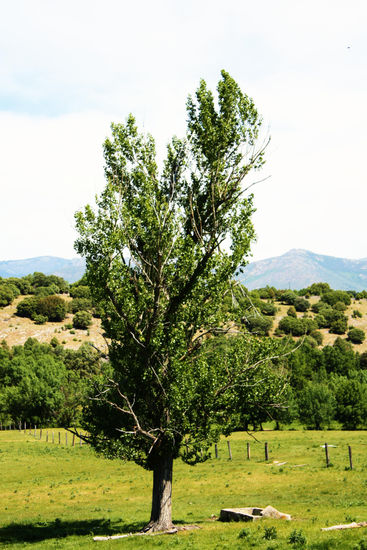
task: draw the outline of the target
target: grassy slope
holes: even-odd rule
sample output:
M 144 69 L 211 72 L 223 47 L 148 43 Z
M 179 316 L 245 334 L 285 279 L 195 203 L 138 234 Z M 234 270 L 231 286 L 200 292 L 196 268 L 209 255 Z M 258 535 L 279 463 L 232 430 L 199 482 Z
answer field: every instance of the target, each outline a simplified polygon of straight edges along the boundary
M 367 528 L 321 534 L 320 528 L 327 525 L 367 520 L 365 496 L 367 481 L 367 432 L 269 432 L 257 434 L 258 443 L 246 434 L 236 433 L 230 437 L 233 459 L 229 461 L 225 439 L 219 445 L 220 458 L 190 468 L 177 459 L 174 469 L 174 519 L 177 524 L 197 524 L 202 528 L 172 536 L 140 537 L 101 543 L 102 548 L 140 548 L 219 549 L 257 548 L 263 550 L 293 548 L 287 541 L 292 531 L 302 529 L 308 541 L 306 549 L 353 549 L 360 539 L 367 541 Z M 132 464 L 98 458 L 86 447 L 66 447 L 37 440 L 28 434 L 13 432 L 0 432 L 0 495 L 0 541 L 4 548 L 20 548 L 28 545 L 34 548 L 88 548 L 93 547 L 92 534 L 114 534 L 139 529 L 149 517 L 151 490 L 151 474 Z M 293 522 L 262 520 L 254 524 L 223 524 L 212 519 L 223 507 L 264 506 L 269 504 L 292 515 Z M 325 469 L 324 452 L 320 446 L 325 440 L 338 447 L 329 449 L 333 467 Z M 264 540 L 265 527 L 276 526 L 277 540 Z M 348 464 L 347 444 L 352 445 L 355 469 L 351 471 L 345 468 Z M 264 441 L 269 441 L 270 459 L 268 464 L 264 462 Z M 251 461 L 245 460 L 246 441 L 251 441 Z M 238 535 L 245 526 L 250 535 L 242 540 Z M 287 463 L 278 467 L 275 460 Z

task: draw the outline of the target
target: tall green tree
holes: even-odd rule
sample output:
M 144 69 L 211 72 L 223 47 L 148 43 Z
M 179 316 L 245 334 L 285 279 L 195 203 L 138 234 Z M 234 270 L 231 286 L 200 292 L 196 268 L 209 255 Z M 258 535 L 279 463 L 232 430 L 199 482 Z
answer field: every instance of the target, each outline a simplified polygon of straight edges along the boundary
M 100 306 L 103 325 L 109 341 L 109 354 L 112 370 L 91 401 L 86 411 L 85 421 L 95 448 L 107 455 L 132 460 L 153 472 L 153 492 L 151 518 L 146 530 L 165 530 L 173 528 L 171 513 L 172 465 L 187 437 L 188 452 L 182 452 L 183 459 L 193 463 L 206 457 L 209 446 L 229 423 L 228 412 L 234 387 L 245 384 L 244 372 L 266 362 L 266 358 L 248 352 L 249 346 L 240 346 L 236 356 L 231 355 L 224 361 L 203 352 L 206 339 L 228 330 L 229 309 L 221 306 L 235 273 L 245 264 L 255 232 L 250 218 L 254 210 L 252 198 L 241 185 L 246 175 L 263 165 L 264 145 L 257 146 L 261 120 L 253 102 L 224 70 L 217 87 L 217 99 L 202 80 L 195 95 L 187 100 L 187 136 L 183 139 L 174 137 L 168 146 L 163 169 L 159 173 L 153 137 L 139 134 L 133 115 L 129 116 L 125 124 L 111 124 L 112 137 L 104 142 L 106 185 L 93 210 L 89 205 L 75 216 L 79 236 L 75 249 L 86 258 L 87 279 L 93 298 Z

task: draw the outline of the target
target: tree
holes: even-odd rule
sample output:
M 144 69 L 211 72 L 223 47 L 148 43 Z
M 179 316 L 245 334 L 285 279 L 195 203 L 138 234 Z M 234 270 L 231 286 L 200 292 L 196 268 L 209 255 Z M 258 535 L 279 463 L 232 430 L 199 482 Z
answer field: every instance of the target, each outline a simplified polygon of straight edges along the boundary
M 342 423 L 344 429 L 348 429 L 355 430 L 360 424 L 365 424 L 367 416 L 367 385 L 356 378 L 351 379 L 341 376 L 339 377 L 335 377 L 334 382 L 336 387 L 335 391 L 335 395 L 337 403 L 336 412 L 336 419 Z
M 226 363 L 202 353 L 207 339 L 231 330 L 228 310 L 221 305 L 232 284 L 231 279 L 245 264 L 254 235 L 251 217 L 253 211 L 252 196 L 246 196 L 241 184 L 246 175 L 263 164 L 264 146 L 256 147 L 261 121 L 252 100 L 245 95 L 233 79 L 224 70 L 217 87 L 218 101 L 202 80 L 195 96 L 187 100 L 187 139 L 172 138 L 162 172 L 158 171 L 153 137 L 139 134 L 133 115 L 129 116 L 125 124 L 112 124 L 112 138 L 104 142 L 106 185 L 94 211 L 89 205 L 75 216 L 79 235 L 75 249 L 86 258 L 87 282 L 95 302 L 100 305 L 104 331 L 110 340 L 109 357 L 113 371 L 90 400 L 85 412 L 85 423 L 94 447 L 107 455 L 129 459 L 153 471 L 153 491 L 151 520 L 146 530 L 172 530 L 171 505 L 172 464 L 186 438 L 189 451 L 181 453 L 184 460 L 191 463 L 206 459 L 210 445 L 229 424 L 230 396 L 237 385 L 245 383 L 243 373 L 250 368 L 255 369 L 267 360 L 242 351 L 228 357 Z
M 326 425 L 330 425 L 330 424 L 334 417 L 335 409 L 335 398 L 333 393 L 326 384 L 313 382 L 308 382 L 307 384 L 300 393 L 298 398 L 299 416 L 301 422 L 311 429 L 321 430 Z

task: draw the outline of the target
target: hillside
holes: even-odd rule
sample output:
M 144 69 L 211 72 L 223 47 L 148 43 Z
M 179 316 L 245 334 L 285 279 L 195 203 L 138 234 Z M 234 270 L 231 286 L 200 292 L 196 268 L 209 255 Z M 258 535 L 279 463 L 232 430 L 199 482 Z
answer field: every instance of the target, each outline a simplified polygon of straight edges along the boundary
M 0 261 L 0 277 L 6 278 L 9 277 L 22 277 L 35 272 L 41 272 L 47 275 L 56 275 L 63 278 L 70 283 L 72 283 L 80 279 L 84 273 L 85 269 L 85 261 L 80 258 L 66 259 L 58 257 L 48 256 L 42 256 L 33 258 L 16 260 Z
M 41 325 L 37 325 L 30 319 L 23 317 L 15 316 L 16 305 L 26 297 L 20 295 L 13 303 L 0 309 L 0 342 L 5 340 L 10 347 L 16 345 L 23 345 L 29 337 L 36 338 L 39 342 L 49 343 L 55 336 L 66 348 L 75 349 L 79 348 L 81 344 L 88 341 L 91 342 L 101 350 L 106 351 L 107 346 L 102 334 L 101 324 L 100 319 L 93 318 L 91 327 L 87 330 L 73 329 L 71 325 L 73 316 L 70 312 L 62 322 L 47 322 Z M 72 298 L 63 296 L 65 300 L 70 301 Z
M 107 345 L 103 335 L 100 319 L 93 318 L 92 324 L 88 331 L 70 328 L 73 316 L 70 312 L 63 322 L 47 322 L 42 325 L 37 325 L 30 319 L 15 315 L 16 305 L 26 297 L 20 295 L 12 304 L 0 309 L 0 341 L 5 340 L 9 346 L 23 345 L 29 337 L 35 338 L 42 342 L 49 343 L 54 336 L 67 348 L 76 349 L 84 342 L 93 342 L 100 350 L 107 351 Z M 347 307 L 345 314 L 348 319 L 348 326 L 362 329 L 367 336 L 367 299 L 353 300 L 351 305 Z M 281 319 L 287 315 L 288 306 L 276 301 L 277 312 L 274 317 L 273 327 L 269 335 L 273 335 Z M 319 329 L 323 337 L 323 346 L 333 344 L 339 335 L 330 333 L 328 329 Z M 357 345 L 353 344 L 353 348 L 360 353 L 367 351 L 367 339 L 361 344 Z M 353 318 L 352 313 L 357 308 L 362 314 L 362 318 Z M 321 298 L 312 295 L 309 300 L 312 305 Z M 311 318 L 315 317 L 314 312 L 310 311 L 306 314 Z M 68 296 L 63 296 L 68 302 L 72 299 Z M 298 312 L 297 317 L 302 318 L 304 314 Z M 348 336 L 343 334 L 342 339 Z
M 291 288 L 297 290 L 308 286 L 315 282 L 327 282 L 333 288 L 343 290 L 354 290 L 359 291 L 367 289 L 367 259 L 353 260 L 317 254 L 301 249 L 292 249 L 283 255 L 251 263 L 244 269 L 244 273 L 239 278 L 241 283 L 250 290 L 267 286 L 273 286 L 279 289 Z

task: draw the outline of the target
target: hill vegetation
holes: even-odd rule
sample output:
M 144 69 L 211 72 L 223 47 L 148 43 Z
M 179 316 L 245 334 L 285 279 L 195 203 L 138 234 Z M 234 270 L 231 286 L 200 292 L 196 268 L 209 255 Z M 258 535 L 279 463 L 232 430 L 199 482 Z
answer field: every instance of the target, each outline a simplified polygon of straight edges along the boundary
M 281 290 L 269 286 L 251 291 L 236 283 L 231 295 L 227 295 L 224 306 L 232 323 L 227 335 L 219 340 L 217 353 L 227 353 L 235 342 L 235 328 L 238 323 L 254 338 L 283 340 L 291 352 L 282 361 L 285 366 L 283 377 L 287 383 L 282 405 L 271 412 L 258 406 L 271 400 L 271 393 L 266 397 L 259 392 L 257 401 L 248 402 L 233 418 L 233 425 L 239 429 L 261 429 L 263 423 L 272 420 L 277 428 L 297 422 L 309 428 L 320 429 L 333 426 L 355 429 L 367 426 L 367 343 L 365 337 L 367 329 L 367 292 L 333 290 L 327 283 L 315 283 L 299 291 Z M 64 279 L 37 273 L 21 278 L 9 278 L 0 280 L 0 295 L 3 299 L 0 315 L 0 418 L 2 424 L 24 422 L 47 425 L 80 423 L 83 397 L 94 376 L 98 376 L 107 368 L 105 343 L 98 313 L 84 279 L 70 286 Z

